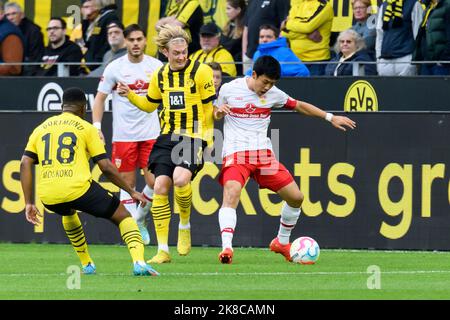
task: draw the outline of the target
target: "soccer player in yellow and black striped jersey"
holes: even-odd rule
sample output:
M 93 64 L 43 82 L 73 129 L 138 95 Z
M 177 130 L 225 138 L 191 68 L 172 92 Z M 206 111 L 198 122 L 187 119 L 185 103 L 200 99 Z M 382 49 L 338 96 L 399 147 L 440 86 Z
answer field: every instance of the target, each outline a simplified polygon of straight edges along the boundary
M 188 60 L 188 44 L 190 40 L 188 35 L 181 27 L 165 25 L 160 31 L 156 40 L 159 49 L 168 59 L 169 63 L 155 71 L 152 76 L 146 97 L 140 96 L 129 90 L 126 85 L 118 83 L 118 93 L 127 97 L 139 108 L 145 111 L 152 112 L 162 103 L 162 109 L 160 113 L 161 133 L 154 146 L 149 159 L 149 168 L 156 177 L 152 212 L 158 244 L 158 254 L 151 259 L 149 263 L 158 263 L 171 262 L 168 244 L 169 225 L 171 214 L 168 198 L 168 193 L 173 183 L 175 191 L 175 199 L 180 209 L 180 217 L 177 250 L 180 255 L 187 255 L 191 250 L 190 219 L 192 192 L 190 182 L 203 166 L 203 152 L 207 145 L 212 147 L 213 131 L 213 109 L 212 102 L 216 97 L 213 79 L 213 70 L 207 65 L 194 61 Z
M 62 216 L 62 222 L 67 235 L 81 262 L 84 274 L 93 274 L 96 270 L 95 265 L 89 254 L 84 232 L 76 210 L 88 213 L 94 216 L 108 219 L 118 226 L 122 237 L 128 248 L 133 261 L 133 275 L 160 275 L 151 266 L 145 263 L 144 256 L 144 245 L 137 224 L 118 198 L 103 188 L 92 179 L 89 163 L 90 157 L 96 163 L 109 180 L 119 187 L 125 190 L 137 201 L 147 202 L 143 195 L 133 190 L 122 178 L 116 168 L 107 157 L 104 145 L 100 138 L 97 128 L 83 119 L 86 112 L 86 99 L 85 94 L 80 88 L 70 88 L 64 91 L 63 97 L 62 114 L 49 118 L 35 128 L 29 139 L 21 160 L 20 177 L 26 203 L 26 218 L 30 223 L 39 224 L 41 215 L 33 202 L 33 178 L 32 169 L 35 164 L 39 167 L 38 188 L 38 194 L 46 208 Z

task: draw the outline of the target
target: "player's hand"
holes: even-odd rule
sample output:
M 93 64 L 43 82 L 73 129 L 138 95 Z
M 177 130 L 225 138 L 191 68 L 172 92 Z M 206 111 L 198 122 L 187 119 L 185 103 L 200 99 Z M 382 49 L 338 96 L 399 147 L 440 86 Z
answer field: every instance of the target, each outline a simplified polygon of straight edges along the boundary
M 34 225 L 39 225 L 41 222 L 39 218 L 37 217 L 42 217 L 42 215 L 34 204 L 26 204 L 25 212 L 27 221 L 33 224 Z
M 229 105 L 225 104 L 221 106 L 215 108 L 214 113 L 214 117 L 217 121 L 218 120 L 222 118 L 226 115 L 230 113 L 231 111 L 231 109 Z
M 140 202 L 140 206 L 144 208 L 147 203 L 149 201 L 145 198 L 143 194 L 135 191 L 132 192 L 131 196 L 135 201 Z
M 355 122 L 347 117 L 343 116 L 338 116 L 334 115 L 331 120 L 331 122 L 334 127 L 344 131 L 346 131 L 346 127 L 350 129 L 352 129 L 356 128 L 356 122 Z
M 117 85 L 117 91 L 119 95 L 123 97 L 127 97 L 128 94 L 130 90 L 128 86 L 128 85 L 125 84 L 121 82 L 118 82 Z

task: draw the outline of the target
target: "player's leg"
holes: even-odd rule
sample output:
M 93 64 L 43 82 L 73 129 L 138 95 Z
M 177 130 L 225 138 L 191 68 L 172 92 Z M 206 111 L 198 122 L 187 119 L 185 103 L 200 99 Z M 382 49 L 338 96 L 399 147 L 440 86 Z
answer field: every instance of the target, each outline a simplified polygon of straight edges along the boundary
M 173 175 L 174 188 L 175 200 L 179 209 L 179 226 L 177 248 L 179 255 L 187 255 L 191 249 L 190 216 L 191 212 L 192 196 L 191 180 L 192 172 L 182 167 L 177 166 L 175 169 Z
M 122 238 L 127 245 L 130 254 L 133 262 L 133 273 L 136 275 L 158 275 L 158 273 L 145 263 L 144 254 L 144 247 L 141 236 L 136 223 L 124 206 L 116 196 L 103 188 L 97 182 L 92 181 L 88 190 L 79 198 L 70 203 L 74 209 L 87 213 L 99 218 L 108 219 L 118 226 Z
M 139 230 L 137 224 L 123 205 L 122 203 L 118 203 L 117 207 L 110 219 L 113 223 L 117 225 L 120 231 L 121 237 L 126 244 L 133 261 L 133 271 L 134 275 L 149 275 L 156 276 L 160 274 L 145 262 L 144 253 L 144 244 Z
M 62 216 L 62 221 L 63 227 L 67 236 L 70 241 L 73 248 L 81 262 L 83 274 L 95 274 L 96 268 L 92 258 L 89 255 L 87 242 L 81 222 L 75 210 L 73 209 L 72 202 L 68 202 L 70 203 L 65 203 L 49 205 L 45 204 L 44 205 L 47 209 L 58 214 Z
M 292 182 L 277 191 L 277 192 L 284 201 L 280 216 L 280 223 L 277 237 L 273 239 L 269 247 L 270 247 L 271 251 L 282 254 L 286 260 L 290 261 L 290 238 L 291 232 L 295 227 L 301 212 L 301 205 L 303 201 L 303 195 L 294 180 Z
M 112 147 L 112 161 L 116 166 L 122 177 L 133 189 L 136 185 L 136 181 L 137 155 L 137 142 L 120 142 L 113 142 Z M 120 201 L 130 213 L 132 217 L 136 220 L 136 216 L 137 204 L 126 191 L 120 189 Z
M 158 244 L 158 253 L 148 261 L 151 263 L 165 263 L 171 261 L 168 243 L 169 227 L 171 216 L 171 211 L 168 198 L 168 194 L 172 184 L 171 175 L 172 177 L 173 167 L 160 164 L 152 166 L 152 171 L 155 172 L 156 179 L 155 179 L 153 203 L 151 210 L 153 220 Z
M 145 185 L 142 192 L 144 196 L 147 200 L 147 204 L 143 207 L 137 206 L 135 219 L 141 232 L 142 237 L 145 245 L 150 243 L 150 236 L 147 227 L 147 218 L 150 212 L 151 207 L 153 202 L 154 187 L 155 179 L 154 175 L 148 170 L 148 162 L 151 151 L 156 140 L 149 140 L 147 141 L 140 141 L 138 144 L 138 160 L 139 166 L 143 171 L 144 175 Z
M 219 223 L 221 235 L 222 245 L 222 251 L 219 255 L 219 259 L 221 263 L 227 264 L 232 263 L 233 251 L 233 247 L 232 242 L 237 221 L 236 209 L 238 205 L 242 188 L 242 183 L 234 180 L 229 180 L 224 183 L 223 197 L 223 201 L 221 209 L 219 211 Z
M 233 251 L 232 242 L 237 221 L 236 209 L 238 205 L 242 189 L 255 167 L 255 166 L 247 163 L 248 158 L 245 153 L 236 153 L 224 159 L 222 169 L 219 178 L 219 183 L 223 185 L 223 197 L 222 206 L 218 213 L 222 244 L 222 251 L 219 255 L 219 261 L 222 263 L 232 263 Z
M 191 250 L 191 231 L 190 220 L 192 201 L 192 194 L 191 181 L 195 176 L 203 167 L 203 152 L 206 147 L 206 142 L 199 139 L 194 139 L 187 137 L 183 137 L 173 150 L 180 150 L 176 152 L 179 157 L 177 160 L 177 166 L 174 171 L 173 176 L 175 200 L 179 209 L 179 225 L 177 247 L 178 255 L 187 255 Z
M 145 185 L 142 192 L 147 201 L 146 205 L 143 207 L 138 205 L 136 209 L 136 214 L 134 217 L 137 223 L 142 236 L 143 240 L 146 245 L 150 244 L 150 235 L 148 231 L 147 218 L 150 212 L 153 203 L 154 189 L 153 190 L 154 184 L 155 179 L 153 174 L 149 172 L 147 168 L 143 168 L 144 175 Z
M 258 155 L 258 169 L 255 173 L 254 177 L 261 188 L 267 188 L 279 194 L 284 201 L 281 212 L 279 231 L 277 237 L 270 243 L 269 248 L 274 252 L 282 254 L 286 260 L 290 261 L 290 235 L 297 222 L 300 212 L 300 208 L 303 200 L 303 196 L 289 171 L 278 161 L 270 150 L 261 150 Z
M 92 258 L 90 256 L 88 251 L 88 247 L 86 239 L 82 225 L 78 215 L 75 210 L 71 210 L 73 214 L 69 215 L 62 215 L 62 222 L 65 232 L 71 243 L 76 253 L 80 260 L 82 266 L 82 270 L 83 274 L 95 274 L 96 268 Z

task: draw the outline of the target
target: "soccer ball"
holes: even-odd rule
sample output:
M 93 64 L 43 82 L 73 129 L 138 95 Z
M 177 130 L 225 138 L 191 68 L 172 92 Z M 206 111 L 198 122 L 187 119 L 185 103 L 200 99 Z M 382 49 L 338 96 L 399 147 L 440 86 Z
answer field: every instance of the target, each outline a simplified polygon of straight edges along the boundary
M 318 260 L 320 253 L 320 248 L 317 242 L 313 239 L 309 237 L 304 236 L 298 238 L 292 242 L 290 249 L 290 255 L 293 262 L 301 264 L 314 264 Z

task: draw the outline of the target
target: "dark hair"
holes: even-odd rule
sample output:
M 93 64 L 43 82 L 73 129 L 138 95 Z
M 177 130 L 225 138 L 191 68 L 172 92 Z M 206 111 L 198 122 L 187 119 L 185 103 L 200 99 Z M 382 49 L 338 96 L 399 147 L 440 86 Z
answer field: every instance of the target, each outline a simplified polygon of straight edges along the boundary
M 280 78 L 281 74 L 281 68 L 279 63 L 275 58 L 271 56 L 263 55 L 258 58 L 254 64 L 253 69 L 257 76 L 260 76 L 265 75 L 269 78 L 273 80 L 277 80 Z
M 145 38 L 146 36 L 146 34 L 143 28 L 142 28 L 137 24 L 132 24 L 128 26 L 127 26 L 124 31 L 124 37 L 127 38 L 132 32 L 137 31 L 141 31 L 143 34 Z
M 259 31 L 260 31 L 264 29 L 264 30 L 268 30 L 269 29 L 273 31 L 275 35 L 275 38 L 278 38 L 280 34 L 280 30 L 274 26 L 270 24 L 264 24 L 259 27 Z
M 68 105 L 85 106 L 87 102 L 85 94 L 85 92 L 81 89 L 77 87 L 71 87 L 65 90 L 64 89 L 63 98 L 63 105 Z
M 222 74 L 222 68 L 220 64 L 216 62 L 210 62 L 206 64 L 209 65 L 211 68 L 212 69 L 216 71 L 220 71 Z
M 60 17 L 51 17 L 49 21 L 55 20 L 60 21 L 61 25 L 62 28 L 65 29 L 67 28 L 67 23 Z
M 111 29 L 109 28 L 113 28 L 115 27 L 121 29 L 123 32 L 124 30 L 125 29 L 123 24 L 119 21 L 113 21 L 111 22 L 107 25 L 107 30 Z
M 242 36 L 244 28 L 244 18 L 247 6 L 247 5 L 245 0 L 227 0 L 227 4 L 228 4 L 235 9 L 241 8 L 241 12 L 239 14 L 235 19 L 235 21 L 228 21 L 224 28 L 223 29 L 223 34 L 234 39 L 240 39 Z M 232 27 L 232 23 L 234 23 L 234 28 Z

